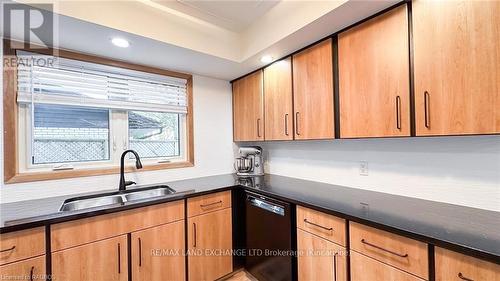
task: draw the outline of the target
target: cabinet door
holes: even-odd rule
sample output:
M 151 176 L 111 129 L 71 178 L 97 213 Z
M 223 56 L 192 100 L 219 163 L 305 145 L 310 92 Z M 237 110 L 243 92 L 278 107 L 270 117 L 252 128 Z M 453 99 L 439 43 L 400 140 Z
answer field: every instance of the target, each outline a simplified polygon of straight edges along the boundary
M 338 44 L 339 82 L 340 136 L 344 138 L 377 137 L 410 136 L 409 53 L 407 5 L 403 5 L 344 32 L 339 35 Z
M 446 1 L 426 1 L 418 0 L 412 2 L 413 32 L 414 43 L 416 132 L 419 136 L 432 135 L 455 135 L 500 133 L 500 45 L 500 1 L 470 1 L 466 0 Z
M 185 249 L 184 228 L 184 220 L 167 224 L 132 233 L 131 237 L 132 241 L 132 280 L 137 281 L 162 280 L 169 280 L 176 281 L 185 280 L 185 258 L 184 253 Z
M 263 75 L 261 70 L 233 82 L 233 119 L 234 141 L 249 141 L 264 140 L 264 126 L 263 103 Z
M 406 272 L 366 256 L 351 250 L 350 253 L 350 259 L 351 281 L 385 280 L 390 281 L 423 281 L 424 279 L 419 278 Z
M 297 248 L 299 252 L 298 261 L 298 277 L 299 281 L 325 280 L 340 281 L 347 281 L 347 263 L 346 259 L 347 253 L 345 248 L 300 229 L 297 229 Z
M 437 247 L 435 249 L 435 258 L 436 262 L 435 271 L 435 281 L 460 280 L 500 280 L 500 265 L 485 261 L 447 250 Z
M 287 58 L 285 59 L 274 63 L 264 69 L 264 83 L 265 127 L 265 140 L 293 140 L 293 112 L 292 79 L 291 58 Z
M 67 249 L 52 253 L 52 272 L 54 280 L 89 281 L 128 281 L 127 252 L 127 235 L 122 235 L 117 237 L 103 240 Z
M 209 281 L 217 279 L 232 272 L 232 257 L 231 253 L 232 245 L 232 237 L 231 208 L 221 210 L 189 218 L 188 221 L 188 249 L 189 253 L 188 262 L 188 279 L 200 281 L 205 280 Z
M 46 280 L 48 279 L 45 273 L 45 255 L 38 257 L 29 259 L 0 266 L 0 280 Z
M 293 66 L 293 85 L 295 132 L 295 139 L 325 139 L 334 138 L 334 111 L 333 96 L 332 43 L 330 38 L 293 56 L 292 62 Z

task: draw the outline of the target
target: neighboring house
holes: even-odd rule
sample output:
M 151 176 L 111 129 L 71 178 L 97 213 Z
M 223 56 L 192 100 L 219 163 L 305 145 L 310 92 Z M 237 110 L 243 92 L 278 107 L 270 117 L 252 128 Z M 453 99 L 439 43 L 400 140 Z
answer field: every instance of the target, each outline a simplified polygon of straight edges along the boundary
M 34 116 L 34 145 L 32 162 L 38 164 L 58 162 L 63 158 L 65 162 L 73 162 L 109 159 L 109 111 L 100 109 L 71 107 L 73 108 L 53 106 L 37 105 Z M 164 156 L 170 156 L 179 154 L 177 141 L 172 132 L 164 132 L 169 129 L 161 122 L 134 112 L 129 112 L 129 133 L 133 134 L 133 138 L 129 140 L 131 149 L 136 150 L 141 157 Z M 118 145 L 113 143 L 113 147 Z

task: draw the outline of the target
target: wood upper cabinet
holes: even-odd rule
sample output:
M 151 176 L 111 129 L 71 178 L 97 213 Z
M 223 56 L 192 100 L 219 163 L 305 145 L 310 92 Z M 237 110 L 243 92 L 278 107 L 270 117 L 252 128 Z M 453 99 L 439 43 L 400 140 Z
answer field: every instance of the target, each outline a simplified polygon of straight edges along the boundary
M 291 57 L 273 63 L 264 69 L 264 102 L 265 124 L 265 140 L 293 140 L 293 102 Z
M 204 280 L 208 281 L 215 280 L 233 271 L 232 258 L 231 252 L 232 248 L 232 222 L 231 207 L 226 209 L 215 211 L 197 216 L 192 217 L 188 219 L 188 249 L 189 253 L 188 260 L 188 279 L 193 280 L 200 281 Z
M 415 0 L 412 4 L 414 55 L 416 134 L 420 136 L 431 135 L 500 134 L 500 53 L 500 1 L 470 1 L 466 0 L 446 1 L 429 1 Z
M 132 233 L 131 235 L 132 275 L 132 281 L 166 280 L 179 281 L 186 279 L 185 274 L 185 258 L 184 254 L 185 248 L 185 243 L 184 220 L 163 225 Z
M 116 237 L 95 242 L 63 250 L 52 253 L 52 270 L 53 280 L 70 281 L 128 281 L 128 266 L 127 258 L 128 254 L 127 247 L 127 235 L 122 235 Z
M 340 137 L 345 138 L 378 137 L 410 136 L 409 47 L 407 5 L 401 6 L 341 33 L 338 38 L 339 87 Z
M 297 229 L 297 247 L 299 255 L 298 258 L 298 281 L 326 280 L 347 281 L 347 253 L 345 248 L 329 241 L 300 229 Z
M 251 141 L 264 140 L 264 124 L 263 101 L 263 74 L 261 70 L 233 82 L 233 119 L 234 141 Z
M 297 54 L 293 55 L 292 61 L 293 67 L 293 99 L 294 103 L 295 139 L 303 140 L 306 139 L 327 139 L 334 138 L 334 110 L 333 73 L 332 44 L 331 39 L 327 39 Z
M 462 280 L 500 280 L 500 265 L 485 261 L 458 253 L 437 247 L 435 249 L 435 281 Z

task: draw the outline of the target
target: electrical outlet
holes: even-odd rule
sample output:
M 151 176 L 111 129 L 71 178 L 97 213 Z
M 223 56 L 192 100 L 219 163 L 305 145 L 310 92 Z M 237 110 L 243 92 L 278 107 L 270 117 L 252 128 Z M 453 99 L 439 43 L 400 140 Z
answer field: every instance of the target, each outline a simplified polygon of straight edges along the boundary
M 359 164 L 359 174 L 363 176 L 367 176 L 369 175 L 368 162 L 366 161 L 360 161 Z

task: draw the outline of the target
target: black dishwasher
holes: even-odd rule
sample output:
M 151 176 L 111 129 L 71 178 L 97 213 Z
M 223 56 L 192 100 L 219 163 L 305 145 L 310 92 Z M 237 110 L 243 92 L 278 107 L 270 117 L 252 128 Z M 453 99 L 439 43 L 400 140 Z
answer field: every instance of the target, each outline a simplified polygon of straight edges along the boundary
M 292 209 L 289 203 L 284 202 L 247 191 L 245 194 L 246 238 L 246 246 L 247 254 L 245 260 L 245 269 L 260 281 L 286 281 L 293 280 L 294 257 L 292 251 L 295 247 L 292 243 Z

